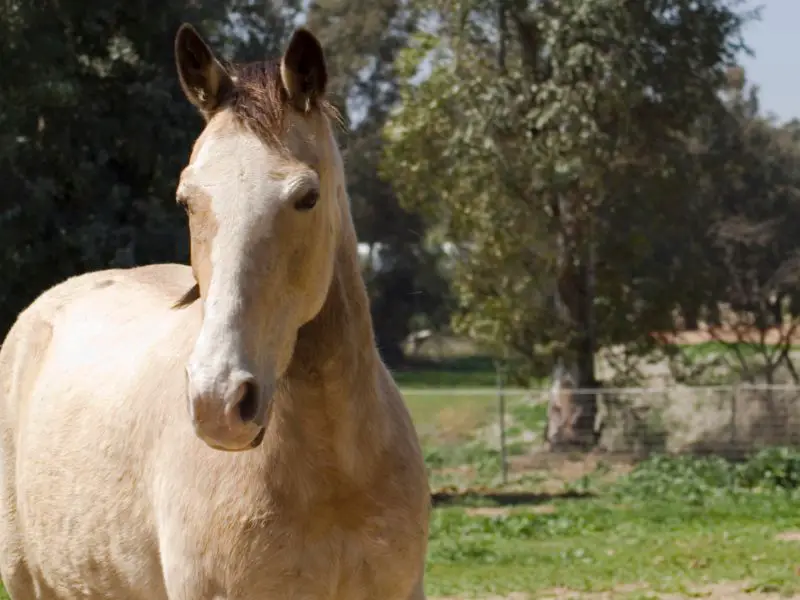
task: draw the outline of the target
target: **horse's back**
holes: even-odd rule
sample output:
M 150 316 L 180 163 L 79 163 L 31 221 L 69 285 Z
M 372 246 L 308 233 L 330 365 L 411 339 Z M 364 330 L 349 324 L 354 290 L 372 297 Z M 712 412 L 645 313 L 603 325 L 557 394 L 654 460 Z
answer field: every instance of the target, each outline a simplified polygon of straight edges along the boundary
M 118 590 L 117 598 L 153 598 L 161 586 L 155 520 L 149 493 L 150 452 L 156 447 L 162 424 L 169 420 L 167 396 L 179 403 L 183 376 L 181 365 L 191 345 L 193 310 L 173 310 L 174 303 L 194 283 L 188 268 L 175 265 L 161 265 L 128 270 L 101 271 L 75 277 L 47 290 L 19 315 L 0 351 L 0 573 L 14 600 L 38 599 L 107 598 L 110 590 Z

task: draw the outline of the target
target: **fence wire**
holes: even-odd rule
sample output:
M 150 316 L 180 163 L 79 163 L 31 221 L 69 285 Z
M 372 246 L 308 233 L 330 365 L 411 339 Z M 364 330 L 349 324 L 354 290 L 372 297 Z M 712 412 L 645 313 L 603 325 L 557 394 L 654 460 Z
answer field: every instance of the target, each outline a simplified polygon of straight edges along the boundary
M 800 386 L 737 385 L 739 386 L 581 389 L 561 390 L 574 405 L 590 404 L 596 406 L 593 461 L 638 460 L 653 453 L 717 455 L 732 459 L 742 458 L 766 447 L 800 447 Z M 434 483 L 439 486 L 490 485 L 541 472 L 540 466 L 567 459 L 554 457 L 548 442 L 548 404 L 554 399 L 551 390 L 485 389 L 428 389 L 404 390 L 404 395 L 413 415 Z

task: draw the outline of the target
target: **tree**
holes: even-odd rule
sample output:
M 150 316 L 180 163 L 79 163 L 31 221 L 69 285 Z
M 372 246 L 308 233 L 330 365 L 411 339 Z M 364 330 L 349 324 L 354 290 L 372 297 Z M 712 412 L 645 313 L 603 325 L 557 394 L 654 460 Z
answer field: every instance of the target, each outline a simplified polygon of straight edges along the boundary
M 630 267 L 643 262 L 652 245 L 646 235 L 659 227 L 652 215 L 676 212 L 689 183 L 681 169 L 685 154 L 683 140 L 699 117 L 722 110 L 717 92 L 735 55 L 742 47 L 740 30 L 748 15 L 735 11 L 738 3 L 721 0 L 619 2 L 615 0 L 570 0 L 557 2 L 463 0 L 444 4 L 434 0 L 418 4 L 434 31 L 420 33 L 398 61 L 404 79 L 401 107 L 386 126 L 387 149 L 384 166 L 404 205 L 424 212 L 433 223 L 442 224 L 463 257 L 455 276 L 461 310 L 456 322 L 461 331 L 517 351 L 540 373 L 563 361 L 578 388 L 596 388 L 595 354 L 599 346 L 617 344 L 646 345 L 655 326 L 670 322 L 680 292 L 655 284 L 659 273 L 649 273 L 646 281 L 630 281 Z M 592 442 L 596 403 L 592 394 L 579 397 L 573 434 L 559 437 L 573 443 Z M 621 228 L 616 216 L 621 213 L 639 219 Z M 506 40 L 505 59 L 500 67 L 497 58 L 500 40 Z M 509 23 L 507 39 L 499 29 Z M 427 72 L 418 84 L 422 64 Z
M 302 21 L 304 14 L 302 0 L 226 0 L 226 17 L 214 23 L 209 38 L 229 58 L 238 62 L 253 62 L 274 59 L 281 55 L 295 27 Z
M 794 381 L 798 383 L 798 375 L 791 359 L 791 352 L 800 322 L 798 315 L 800 284 L 800 250 L 798 222 L 800 218 L 800 130 L 795 122 L 780 126 L 760 114 L 757 89 L 747 87 L 743 72 L 736 69 L 725 93 L 727 111 L 724 118 L 714 123 L 700 123 L 693 137 L 693 152 L 698 157 L 694 203 L 704 208 L 706 230 L 697 232 L 690 270 L 683 275 L 696 284 L 697 292 L 681 302 L 681 311 L 698 317 L 708 337 L 726 349 L 717 359 L 724 361 L 732 360 L 734 369 L 747 381 L 763 380 L 773 384 L 778 369 L 783 366 Z
M 19 311 L 47 287 L 69 276 L 88 270 L 167 261 L 186 262 L 188 246 L 183 213 L 173 201 L 177 178 L 203 121 L 183 98 L 175 74 L 172 40 L 181 21 L 190 21 L 219 36 L 231 36 L 227 45 L 233 53 L 247 54 L 248 35 L 255 33 L 256 44 L 279 39 L 288 28 L 276 18 L 258 24 L 250 13 L 254 4 L 238 0 L 213 4 L 171 0 L 138 2 L 66 0 L 54 3 L 8 1 L 0 5 L 0 72 L 4 81 L 0 109 L 3 136 L 0 140 L 0 172 L 4 193 L 0 203 L 0 266 L 5 277 L 0 292 L 0 328 L 6 329 Z M 279 32 L 264 31 L 274 25 Z
M 446 282 L 439 274 L 438 256 L 426 243 L 426 230 L 419 216 L 399 206 L 392 184 L 377 173 L 383 145 L 381 131 L 389 112 L 399 99 L 395 63 L 398 52 L 405 46 L 416 24 L 416 15 L 398 0 L 317 0 L 310 7 L 308 22 L 324 43 L 330 63 L 332 93 L 344 107 L 349 127 L 344 137 L 344 155 L 350 195 L 359 239 L 370 248 L 370 259 L 367 263 L 366 277 L 377 340 L 384 359 L 395 366 L 403 360 L 402 343 L 416 321 L 435 326 L 447 319 L 443 309 L 448 293 Z

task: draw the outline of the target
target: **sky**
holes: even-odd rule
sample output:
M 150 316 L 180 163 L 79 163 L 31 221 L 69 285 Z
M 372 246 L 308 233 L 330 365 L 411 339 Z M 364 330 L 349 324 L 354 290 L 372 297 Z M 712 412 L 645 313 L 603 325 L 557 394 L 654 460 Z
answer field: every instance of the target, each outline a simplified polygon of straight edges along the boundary
M 773 113 L 779 120 L 784 121 L 800 116 L 800 0 L 761 0 L 751 2 L 752 7 L 761 6 L 761 20 L 748 25 L 744 32 L 745 41 L 754 53 L 753 57 L 744 57 L 740 60 L 746 71 L 749 82 L 758 86 L 762 110 L 767 113 Z

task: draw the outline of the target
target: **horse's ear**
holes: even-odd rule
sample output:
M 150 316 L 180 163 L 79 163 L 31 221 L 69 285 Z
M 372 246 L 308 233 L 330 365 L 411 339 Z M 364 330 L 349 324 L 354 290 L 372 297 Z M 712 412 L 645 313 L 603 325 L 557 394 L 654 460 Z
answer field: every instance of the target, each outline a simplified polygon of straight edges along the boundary
M 318 99 L 324 96 L 327 84 L 327 68 L 323 49 L 318 39 L 308 29 L 301 27 L 296 30 L 292 36 L 281 60 L 280 71 L 283 86 L 291 102 L 301 111 L 308 112 L 314 105 Z
M 192 25 L 184 22 L 178 30 L 175 40 L 175 57 L 178 74 L 181 86 L 187 99 L 201 111 L 205 118 L 209 119 L 218 108 L 233 86 L 231 77 L 206 43 Z

